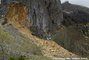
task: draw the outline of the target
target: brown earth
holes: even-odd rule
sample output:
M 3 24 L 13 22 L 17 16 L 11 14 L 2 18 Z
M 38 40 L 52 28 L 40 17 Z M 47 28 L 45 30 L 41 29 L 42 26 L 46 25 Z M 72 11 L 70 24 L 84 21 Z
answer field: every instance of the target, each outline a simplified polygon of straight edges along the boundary
M 8 11 L 6 15 L 6 17 L 10 23 L 12 19 L 14 22 L 14 24 L 16 20 L 16 23 L 22 24 L 23 25 L 25 18 L 26 20 L 27 13 L 27 9 L 25 5 L 21 4 L 19 4 L 13 3 L 8 6 Z

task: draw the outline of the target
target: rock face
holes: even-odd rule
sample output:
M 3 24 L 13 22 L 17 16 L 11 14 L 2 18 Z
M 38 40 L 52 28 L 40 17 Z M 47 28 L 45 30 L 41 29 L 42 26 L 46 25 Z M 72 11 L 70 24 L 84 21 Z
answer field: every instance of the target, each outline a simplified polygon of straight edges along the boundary
M 31 30 L 33 35 L 35 35 L 39 37 L 46 38 L 48 37 L 48 39 L 53 35 L 51 34 L 57 33 L 55 31 L 59 29 L 61 25 L 61 23 L 63 19 L 62 13 L 60 0 L 14 0 L 16 1 L 10 0 L 2 0 L 1 7 L 0 8 L 1 8 L 6 5 L 7 7 L 7 5 L 12 3 L 13 2 L 17 3 L 20 4 L 18 3 L 24 4 L 27 8 L 28 12 L 27 15 L 27 19 L 30 23 L 30 26 L 26 26 L 31 29 L 29 30 Z M 1 13 L 1 9 L 0 11 Z M 5 12 L 7 11 L 3 11 Z M 4 14 L 6 13 L 2 13 Z

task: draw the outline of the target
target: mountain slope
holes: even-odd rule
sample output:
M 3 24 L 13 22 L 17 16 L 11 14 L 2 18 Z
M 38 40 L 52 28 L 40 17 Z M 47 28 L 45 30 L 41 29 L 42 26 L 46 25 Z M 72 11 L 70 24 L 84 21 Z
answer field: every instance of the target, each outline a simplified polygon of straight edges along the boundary
M 10 4 L 8 8 L 9 8 L 4 18 L 5 22 L 7 22 L 6 25 L 7 23 L 6 28 L 7 26 L 6 30 L 5 28 L 6 32 L 10 32 L 13 37 L 13 40 L 16 41 L 18 41 L 13 44 L 13 42 L 10 46 L 8 43 L 9 42 L 6 42 L 5 49 L 7 48 L 7 50 L 9 50 L 9 52 L 11 52 L 10 55 L 11 57 L 11 55 L 14 56 L 24 55 L 25 56 L 29 58 L 30 55 L 36 55 L 40 56 L 40 55 L 42 56 L 53 57 L 51 58 L 56 57 L 78 57 L 78 56 L 70 52 L 59 45 L 53 41 L 50 41 L 38 38 L 37 37 L 32 35 L 32 30 L 31 32 L 29 28 L 30 24 L 28 20 L 27 22 L 26 16 L 27 18 L 27 10 L 25 5 L 20 3 L 13 3 L 11 4 Z M 2 27 L 1 25 L 1 31 L 3 26 L 1 23 Z M 17 52 L 19 52 L 18 55 L 15 54 Z M 20 37 L 15 37 L 15 36 L 19 36 Z M 12 55 L 11 53 L 15 53 Z M 10 54 L 6 55 L 8 56 Z M 18 39 L 20 38 L 21 40 Z M 15 29 L 15 33 L 14 31 Z M 5 52 L 7 53 L 9 53 L 7 52 Z M 8 44 L 8 47 L 7 46 Z M 9 47 L 9 49 L 8 48 Z
M 88 11 L 89 13 L 89 8 L 84 7 L 76 5 L 71 4 L 68 2 L 66 2 L 62 4 L 63 12 L 63 16 L 64 18 L 62 30 L 60 31 L 59 32 L 54 38 L 54 41 L 66 49 L 70 51 L 71 51 L 71 52 L 83 57 L 89 57 L 89 16 L 88 18 L 89 14 Z
M 13 26 L 8 24 L 4 25 L 1 24 L 1 22 L 0 22 L 1 26 L 0 27 L 0 60 L 3 60 L 3 58 L 6 60 L 10 57 L 12 56 L 17 57 L 22 55 L 28 57 L 32 56 L 30 55 L 35 55 L 42 56 L 42 53 L 40 47 L 39 47 L 30 39 L 24 36 L 22 33 L 18 32 L 18 30 L 13 27 Z M 4 54 L 4 58 L 3 56 Z
M 76 57 L 78 56 L 68 51 L 57 44 L 53 41 L 49 41 L 38 38 L 35 36 L 33 36 L 29 30 L 29 29 L 22 25 L 18 23 L 15 23 L 18 21 L 11 21 L 9 22 L 4 25 L 2 25 L 2 22 L 1 22 L 0 31 L 1 33 L 1 31 L 5 32 L 3 31 L 11 33 L 10 34 L 10 39 L 11 39 L 9 44 L 8 45 L 9 40 L 8 39 L 5 43 L 3 42 L 0 43 L 4 43 L 4 48 L 6 51 L 6 53 L 2 53 L 7 55 L 4 56 L 6 60 L 11 56 L 15 56 L 16 57 L 22 55 L 27 57 L 28 58 L 33 55 L 42 56 L 53 57 L 51 58 L 56 57 Z M 0 21 L 3 21 L 3 19 L 1 20 Z M 0 52 L 1 54 L 2 52 L 3 51 Z M 2 55 L 1 58 L 2 60 Z M 12 39 L 12 43 L 11 41 Z
M 76 11 L 81 10 L 87 12 L 85 13 L 89 13 L 89 8 L 83 6 L 72 4 L 67 1 L 62 4 L 62 9 L 69 12 L 72 11 Z
M 34 41 L 34 43 L 41 47 L 41 50 L 44 56 L 55 57 L 66 57 L 70 56 L 73 57 L 77 57 L 77 56 L 71 53 L 64 49 L 60 46 L 54 42 L 53 41 L 49 41 L 38 38 L 37 37 L 32 35 L 31 32 L 32 31 L 28 31 L 30 30 L 25 26 L 23 24 L 17 23 L 19 22 L 15 20 L 11 20 L 10 23 L 8 20 L 8 23 L 12 24 L 15 28 L 19 30 L 19 32 L 20 32 L 26 36 L 33 41 Z M 13 19 L 15 16 L 14 14 Z M 19 18 L 21 17 L 16 17 Z
M 13 34 L 14 34 L 12 30 L 17 30 L 14 32 L 18 32 L 15 35 L 17 34 L 19 36 L 20 33 L 20 36 L 23 35 L 21 38 L 23 40 L 18 40 L 18 43 L 14 43 L 16 44 L 15 47 L 18 47 L 16 50 L 9 45 L 9 48 L 12 48 L 11 52 L 13 53 L 14 52 L 15 54 L 14 50 L 20 52 L 18 53 L 27 57 L 34 54 L 40 56 L 40 55 L 50 57 L 83 57 L 89 57 L 89 16 L 89 8 L 84 7 L 76 5 L 71 4 L 67 2 L 63 4 L 62 3 L 63 12 L 62 14 L 61 7 L 59 0 L 40 0 L 22 0 L 16 1 L 12 3 L 12 1 L 10 0 L 5 0 L 7 5 L 8 5 L 8 1 L 10 3 L 7 11 L 3 11 L 6 12 L 4 21 L 5 20 L 6 22 L 4 23 L 7 23 L 6 27 L 7 27 L 11 26 L 10 31 L 7 29 L 4 30 L 7 31 L 7 30 Z M 48 41 L 52 38 L 53 36 L 53 41 Z M 48 40 L 40 39 L 42 38 L 46 38 Z M 6 43 L 5 48 L 7 48 L 8 43 L 7 45 Z M 2 29 L 3 25 L 2 27 L 1 25 L 1 31 Z M 19 38 L 21 37 L 17 37 L 17 39 Z M 30 2 L 34 1 L 33 2 L 33 3 Z M 29 1 L 30 3 L 30 4 L 28 3 Z M 43 3 L 44 1 L 45 3 L 45 4 Z M 61 19 L 64 18 L 64 20 Z M 41 38 L 38 38 L 39 36 Z M 19 51 L 18 49 L 19 49 L 21 50 Z M 35 49 L 35 51 L 32 50 Z M 63 13 L 63 18 L 62 16 Z M 7 25 L 10 24 L 9 26 Z M 13 37 L 15 38 L 14 35 Z M 36 37 L 37 35 L 38 37 Z M 17 41 L 16 39 L 15 41 Z M 25 39 L 27 40 L 24 40 Z M 25 48 L 22 48 L 23 47 Z

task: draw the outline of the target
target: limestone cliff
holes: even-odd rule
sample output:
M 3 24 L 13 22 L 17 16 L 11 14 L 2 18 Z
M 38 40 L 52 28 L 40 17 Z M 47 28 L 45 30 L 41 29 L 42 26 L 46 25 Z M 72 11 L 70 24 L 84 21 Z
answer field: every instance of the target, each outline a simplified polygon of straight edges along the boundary
M 2 0 L 1 5 L 0 9 L 1 8 L 3 7 L 1 6 L 7 6 L 9 3 L 11 5 L 13 2 L 19 4 L 24 4 L 22 5 L 26 6 L 27 10 L 27 16 L 26 17 L 28 18 L 25 19 L 23 24 L 27 26 L 32 32 L 32 34 L 39 37 L 44 38 L 50 39 L 52 36 L 52 35 L 56 33 L 55 31 L 59 29 L 61 25 L 61 23 L 63 19 L 62 13 L 60 0 L 13 0 L 15 1 L 11 0 Z M 5 9 L 5 11 L 1 14 L 6 14 L 7 12 L 7 10 L 10 11 L 10 9 Z M 29 23 L 30 21 L 30 25 L 26 25 L 28 21 Z M 2 11 L 1 9 L 0 12 Z

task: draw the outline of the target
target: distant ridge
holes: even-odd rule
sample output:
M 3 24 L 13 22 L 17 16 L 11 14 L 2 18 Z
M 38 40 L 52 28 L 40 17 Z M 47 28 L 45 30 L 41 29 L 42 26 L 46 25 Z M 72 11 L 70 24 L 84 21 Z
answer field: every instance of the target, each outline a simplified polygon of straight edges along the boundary
M 67 1 L 63 3 L 62 4 L 62 9 L 68 11 L 73 11 L 82 10 L 89 13 L 89 8 L 84 6 L 72 4 Z

